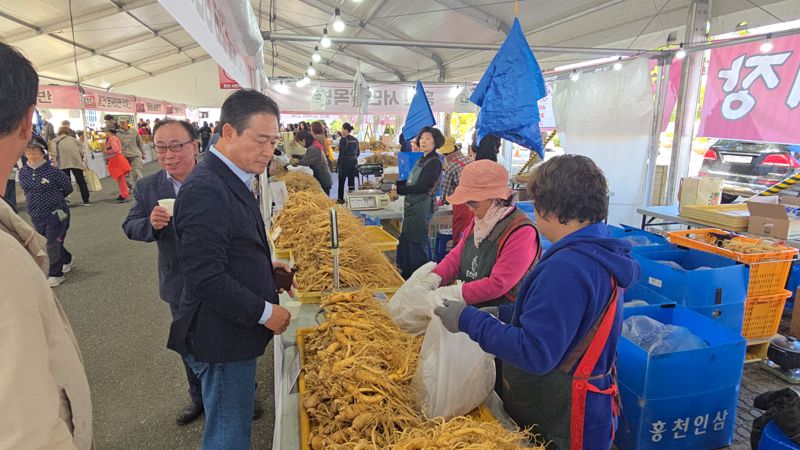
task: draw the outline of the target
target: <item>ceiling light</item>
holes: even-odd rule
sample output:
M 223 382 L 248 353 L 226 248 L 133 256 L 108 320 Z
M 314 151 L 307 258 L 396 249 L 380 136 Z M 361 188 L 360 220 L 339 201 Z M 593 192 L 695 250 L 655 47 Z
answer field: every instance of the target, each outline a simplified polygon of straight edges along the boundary
M 335 14 L 334 18 L 333 27 L 334 31 L 341 33 L 345 30 L 345 24 L 342 19 L 341 17 L 341 13 L 339 8 L 335 8 Z
M 622 58 L 620 57 L 618 61 L 614 63 L 613 68 L 613 70 L 618 71 L 622 69 Z
M 304 76 L 303 81 L 304 85 L 306 85 L 310 84 L 311 81 L 309 77 L 308 76 Z
M 283 81 L 281 81 L 281 83 L 275 87 L 275 90 L 280 93 L 283 94 L 287 94 L 289 93 L 289 89 L 288 86 L 285 85 Z
M 675 57 L 676 59 L 680 60 L 686 57 L 686 52 L 684 49 L 684 44 L 682 43 L 681 42 L 679 50 L 676 52 Z
M 769 38 L 771 38 L 771 35 L 768 35 L 768 39 L 760 45 L 760 51 L 763 53 L 769 53 L 773 50 L 774 46 L 773 44 Z
M 749 24 L 748 21 L 740 21 L 736 26 L 735 30 L 738 31 L 743 31 L 748 29 L 749 28 Z
M 328 35 L 327 31 L 327 27 L 326 26 L 323 30 L 323 35 L 320 42 L 323 48 L 329 48 L 331 45 L 331 41 Z
M 309 66 L 307 70 L 307 75 L 310 76 L 314 76 L 316 75 L 316 71 L 313 66 L 312 63 L 309 63 Z
M 303 79 L 298 79 L 295 84 L 298 88 L 302 88 L 304 86 Z
M 580 73 L 575 70 L 574 69 L 570 76 L 570 79 L 573 81 L 577 81 L 580 77 Z
M 462 88 L 461 86 L 453 86 L 450 91 L 450 96 L 454 98 L 458 96 Z
M 321 57 L 318 50 L 318 46 L 315 46 L 314 51 L 314 55 L 313 53 L 312 58 L 313 62 L 319 62 L 321 61 Z

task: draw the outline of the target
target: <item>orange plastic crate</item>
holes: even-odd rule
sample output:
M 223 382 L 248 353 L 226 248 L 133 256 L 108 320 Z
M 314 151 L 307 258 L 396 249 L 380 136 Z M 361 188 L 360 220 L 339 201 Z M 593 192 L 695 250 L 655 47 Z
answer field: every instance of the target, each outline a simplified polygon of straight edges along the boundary
M 733 242 L 754 243 L 764 242 L 762 240 L 739 235 L 723 230 L 710 228 L 668 232 L 668 239 L 672 244 L 717 254 L 751 266 L 747 297 L 758 297 L 782 293 L 787 281 L 792 262 L 798 256 L 798 249 L 779 245 L 775 245 L 775 251 L 763 253 L 740 253 L 720 247 L 716 245 L 717 237 L 713 234 L 732 235 Z
M 746 338 L 759 338 L 772 336 L 777 333 L 781 320 L 786 300 L 793 294 L 789 291 L 784 290 L 781 293 L 759 297 L 751 297 L 746 300 L 742 334 Z

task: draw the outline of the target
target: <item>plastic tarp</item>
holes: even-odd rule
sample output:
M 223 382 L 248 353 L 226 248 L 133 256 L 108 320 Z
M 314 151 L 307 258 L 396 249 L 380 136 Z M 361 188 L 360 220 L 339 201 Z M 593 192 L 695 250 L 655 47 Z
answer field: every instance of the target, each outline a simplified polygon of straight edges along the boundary
M 500 48 L 469 99 L 481 107 L 476 124 L 478 142 L 488 135 L 495 135 L 535 151 L 543 158 L 543 146 L 539 124 L 539 112 L 538 101 L 547 96 L 547 89 L 538 63 L 532 52 L 524 35 L 519 21 L 515 18 L 512 28 L 506 40 Z
M 427 98 L 424 88 L 421 82 L 417 80 L 415 94 L 409 107 L 406 121 L 403 127 L 402 134 L 407 140 L 415 138 L 423 127 L 436 125 L 436 121 Z
M 591 158 L 603 171 L 608 181 L 610 194 L 608 223 L 636 223 L 642 219 L 635 209 L 643 205 L 650 137 L 654 108 L 654 101 L 648 69 L 648 59 L 640 58 L 623 64 L 622 69 L 580 74 L 579 80 L 559 80 L 554 83 L 554 101 L 556 121 L 559 137 L 566 153 L 584 155 Z

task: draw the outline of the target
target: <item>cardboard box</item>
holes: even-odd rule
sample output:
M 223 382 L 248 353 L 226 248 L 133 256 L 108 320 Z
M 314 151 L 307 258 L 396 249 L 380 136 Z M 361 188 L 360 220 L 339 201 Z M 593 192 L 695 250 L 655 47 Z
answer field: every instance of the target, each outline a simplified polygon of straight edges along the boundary
M 780 239 L 793 239 L 800 238 L 800 198 L 787 196 L 752 197 L 747 203 L 750 216 L 748 232 L 754 234 Z
M 721 201 L 723 183 L 723 179 L 711 177 L 693 177 L 695 178 L 686 177 L 681 180 L 679 196 L 679 209 L 684 209 L 682 207 L 698 205 L 702 206 L 719 205 Z

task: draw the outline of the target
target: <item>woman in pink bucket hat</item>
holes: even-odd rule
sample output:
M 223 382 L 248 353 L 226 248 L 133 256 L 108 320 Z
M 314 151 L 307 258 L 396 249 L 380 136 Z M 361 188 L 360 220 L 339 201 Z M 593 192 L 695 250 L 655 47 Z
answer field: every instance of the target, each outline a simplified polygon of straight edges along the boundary
M 476 307 L 489 307 L 513 303 L 522 281 L 538 259 L 541 247 L 537 230 L 525 213 L 513 206 L 508 173 L 502 165 L 490 160 L 479 160 L 464 166 L 457 189 L 445 199 L 452 205 L 465 204 L 474 215 L 474 220 L 464 229 L 463 238 L 421 282 L 428 288 L 435 287 L 428 295 L 430 301 L 440 304 L 443 299 L 457 300 Z M 498 373 L 496 387 L 499 393 L 501 367 L 499 359 L 497 365 Z M 433 265 L 429 264 L 420 269 L 430 270 Z

